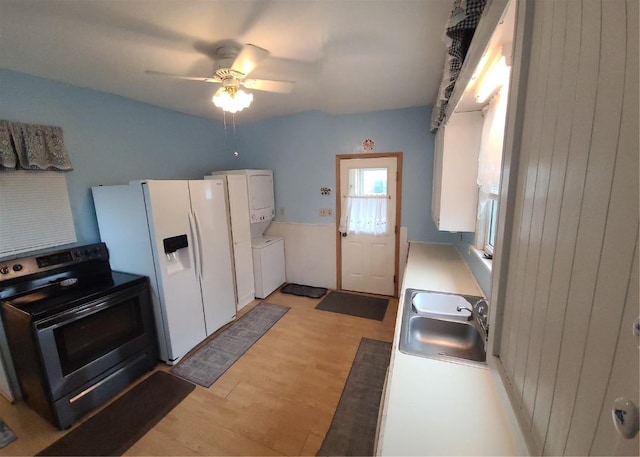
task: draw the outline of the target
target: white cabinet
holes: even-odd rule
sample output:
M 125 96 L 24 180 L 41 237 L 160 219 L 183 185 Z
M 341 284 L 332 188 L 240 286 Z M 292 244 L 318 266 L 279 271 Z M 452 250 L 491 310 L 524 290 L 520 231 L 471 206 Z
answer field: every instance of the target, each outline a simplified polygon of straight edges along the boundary
M 240 310 L 254 299 L 254 282 L 250 224 L 249 215 L 249 201 L 246 176 L 239 174 L 226 174 L 219 172 L 205 177 L 205 179 L 215 179 L 226 178 L 229 209 L 230 228 L 233 251 L 234 274 L 236 293 L 236 309 Z
M 432 216 L 437 227 L 440 231 L 463 232 L 475 232 L 478 189 L 477 185 L 478 155 L 482 129 L 483 118 L 480 111 L 473 112 L 456 113 L 436 132 L 433 175 L 432 210 Z

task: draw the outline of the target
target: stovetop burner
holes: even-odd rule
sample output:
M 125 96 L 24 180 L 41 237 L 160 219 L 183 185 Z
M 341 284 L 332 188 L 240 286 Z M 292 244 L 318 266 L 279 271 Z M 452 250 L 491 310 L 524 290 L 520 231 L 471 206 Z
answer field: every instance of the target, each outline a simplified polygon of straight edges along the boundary
M 143 276 L 111 271 L 109 263 L 108 251 L 103 242 L 96 244 L 0 262 L 0 301 L 9 301 L 12 306 L 38 319 L 76 307 L 79 302 L 86 303 L 104 293 L 114 292 L 135 282 L 144 280 Z
M 11 305 L 34 317 L 34 319 L 40 319 L 76 307 L 81 303 L 86 303 L 107 293 L 112 293 L 137 281 L 144 282 L 144 276 L 123 273 L 114 271 L 101 276 L 77 281 L 74 285 L 64 287 L 60 281 L 19 295 L 10 299 Z

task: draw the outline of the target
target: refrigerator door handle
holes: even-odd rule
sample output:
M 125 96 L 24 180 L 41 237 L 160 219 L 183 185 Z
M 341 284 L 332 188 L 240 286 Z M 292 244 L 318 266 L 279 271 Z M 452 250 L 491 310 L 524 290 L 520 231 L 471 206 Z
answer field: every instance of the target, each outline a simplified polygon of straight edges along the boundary
M 194 258 L 195 268 L 194 267 L 196 279 L 200 279 L 199 275 L 200 267 L 199 249 L 197 237 L 195 231 L 195 225 L 193 213 L 189 213 L 188 217 L 189 219 L 189 223 L 191 235 L 193 241 L 192 246 L 193 244 L 193 254 Z
M 195 225 L 197 241 L 197 245 L 199 262 L 199 270 L 200 278 L 204 277 L 203 276 L 203 260 L 204 256 L 202 250 L 202 240 L 199 221 L 198 222 L 197 212 L 194 211 L 193 214 Z

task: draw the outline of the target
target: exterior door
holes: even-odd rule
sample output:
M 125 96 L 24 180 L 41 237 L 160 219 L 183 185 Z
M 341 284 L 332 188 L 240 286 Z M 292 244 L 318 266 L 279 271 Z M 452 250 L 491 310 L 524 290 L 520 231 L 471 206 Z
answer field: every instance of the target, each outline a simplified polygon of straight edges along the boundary
M 396 272 L 396 208 L 398 192 L 397 180 L 398 156 L 384 157 L 352 158 L 339 158 L 340 212 L 339 216 L 340 246 L 340 281 L 342 289 L 353 291 L 392 296 L 396 294 L 395 278 Z

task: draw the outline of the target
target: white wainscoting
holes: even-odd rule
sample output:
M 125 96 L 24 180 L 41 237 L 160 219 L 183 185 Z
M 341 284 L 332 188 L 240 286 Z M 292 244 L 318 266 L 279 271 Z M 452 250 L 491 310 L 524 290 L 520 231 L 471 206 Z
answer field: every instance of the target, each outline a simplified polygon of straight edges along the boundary
M 285 248 L 286 278 L 287 282 L 334 289 L 336 285 L 336 227 L 334 223 L 328 224 L 311 224 L 284 222 L 273 221 L 266 233 L 273 236 L 280 236 L 284 238 Z M 399 283 L 401 285 L 408 252 L 407 231 L 406 227 L 401 227 L 400 234 L 400 274 Z

